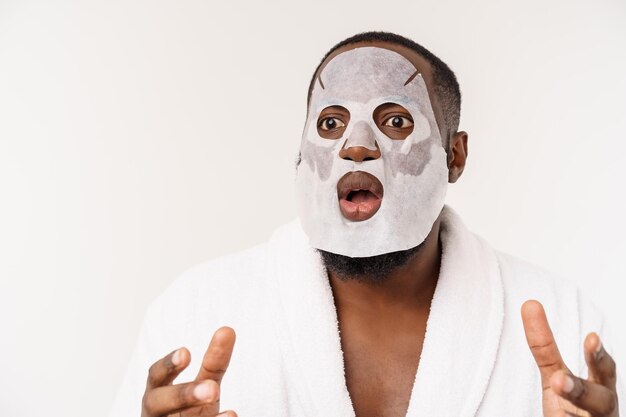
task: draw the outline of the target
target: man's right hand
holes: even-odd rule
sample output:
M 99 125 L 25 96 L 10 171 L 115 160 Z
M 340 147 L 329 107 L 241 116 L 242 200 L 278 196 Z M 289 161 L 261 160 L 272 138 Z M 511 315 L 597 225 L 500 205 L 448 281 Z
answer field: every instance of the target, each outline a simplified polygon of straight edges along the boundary
M 228 327 L 222 327 L 215 332 L 205 354 L 198 374 L 193 382 L 184 383 L 173 385 L 174 379 L 189 365 L 191 358 L 189 351 L 183 347 L 169 354 L 156 362 L 150 367 L 147 384 L 142 403 L 142 417 L 163 417 L 167 416 L 186 417 L 238 417 L 234 411 L 225 411 L 219 414 L 220 383 L 229 364 L 235 341 L 235 333 L 233 329 Z

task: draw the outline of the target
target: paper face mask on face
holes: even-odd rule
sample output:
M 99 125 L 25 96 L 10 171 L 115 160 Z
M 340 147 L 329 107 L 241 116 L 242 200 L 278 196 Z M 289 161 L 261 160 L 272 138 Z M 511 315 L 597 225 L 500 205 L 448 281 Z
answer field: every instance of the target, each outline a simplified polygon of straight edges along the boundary
M 398 53 L 383 48 L 363 47 L 343 52 L 328 62 L 315 82 L 301 145 L 301 159 L 296 179 L 298 208 L 303 227 L 313 247 L 337 254 L 353 257 L 368 257 L 412 248 L 423 242 L 443 208 L 447 188 L 448 172 L 445 152 L 423 79 L 412 63 Z M 381 123 L 380 111 L 393 104 L 406 110 L 414 126 L 409 135 L 400 140 L 393 132 L 402 130 L 401 123 L 410 124 L 410 120 L 400 120 L 395 113 Z M 339 109 L 344 116 L 332 120 L 324 114 L 333 114 L 332 109 Z

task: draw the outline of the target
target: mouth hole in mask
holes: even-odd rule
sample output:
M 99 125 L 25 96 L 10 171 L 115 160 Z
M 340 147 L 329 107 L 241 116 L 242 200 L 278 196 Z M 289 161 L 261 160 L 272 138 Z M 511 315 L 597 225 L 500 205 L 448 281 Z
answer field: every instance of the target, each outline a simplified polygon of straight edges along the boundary
M 339 207 L 342 214 L 347 220 L 354 221 L 363 221 L 372 217 L 378 210 L 382 204 L 383 192 L 383 187 L 379 180 L 374 176 L 368 173 L 360 171 L 346 173 L 339 181 L 337 185 L 337 191 Z

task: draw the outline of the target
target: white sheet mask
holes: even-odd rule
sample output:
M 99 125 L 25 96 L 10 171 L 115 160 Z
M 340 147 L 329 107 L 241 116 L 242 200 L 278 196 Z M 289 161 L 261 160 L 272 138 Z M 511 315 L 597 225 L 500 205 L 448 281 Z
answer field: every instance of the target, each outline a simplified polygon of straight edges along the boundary
M 296 183 L 299 215 L 304 229 L 313 247 L 334 253 L 352 257 L 368 257 L 412 248 L 423 242 L 431 230 L 443 207 L 447 188 L 448 172 L 445 153 L 424 80 L 411 62 L 401 55 L 388 49 L 372 47 L 361 47 L 341 53 L 328 62 L 315 82 L 311 97 L 309 111 L 301 144 L 301 161 L 298 167 Z M 353 171 L 364 171 L 376 177 L 383 185 L 384 193 L 380 207 L 372 217 L 363 221 L 347 220 L 340 211 L 336 184 L 345 174 Z M 413 131 L 404 140 L 392 139 L 380 130 L 373 117 L 374 110 L 383 103 L 396 103 L 408 110 L 414 122 Z M 322 109 L 334 105 L 342 106 L 350 112 L 350 118 L 340 139 L 325 139 L 318 134 L 318 119 Z M 380 149 L 381 157 L 361 162 L 343 159 L 338 155 L 343 147 L 348 147 L 361 146 L 371 150 Z

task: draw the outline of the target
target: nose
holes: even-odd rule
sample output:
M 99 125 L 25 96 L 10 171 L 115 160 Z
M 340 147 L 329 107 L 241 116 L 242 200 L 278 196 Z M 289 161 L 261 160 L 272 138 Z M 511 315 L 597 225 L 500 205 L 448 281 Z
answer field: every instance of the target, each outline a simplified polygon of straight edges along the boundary
M 346 160 L 351 160 L 356 162 L 360 162 L 377 159 L 381 157 L 380 149 L 377 142 L 376 143 L 375 135 L 370 126 L 365 121 L 359 121 L 354 126 L 350 135 L 346 140 L 342 148 L 339 153 L 339 157 Z
M 339 157 L 343 159 L 358 162 L 362 162 L 370 160 L 375 160 L 381 157 L 381 153 L 379 149 L 373 150 L 360 146 L 354 146 L 356 147 L 344 148 L 339 152 Z

